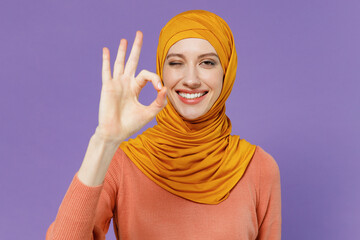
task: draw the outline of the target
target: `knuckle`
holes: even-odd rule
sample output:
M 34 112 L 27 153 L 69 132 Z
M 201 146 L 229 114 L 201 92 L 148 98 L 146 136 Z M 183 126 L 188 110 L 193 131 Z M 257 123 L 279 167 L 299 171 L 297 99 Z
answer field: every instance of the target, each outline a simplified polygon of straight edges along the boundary
M 145 74 L 145 70 L 141 70 L 138 75 L 141 76 L 143 76 Z
M 154 73 L 155 77 L 155 80 L 158 82 L 160 82 L 160 76 Z

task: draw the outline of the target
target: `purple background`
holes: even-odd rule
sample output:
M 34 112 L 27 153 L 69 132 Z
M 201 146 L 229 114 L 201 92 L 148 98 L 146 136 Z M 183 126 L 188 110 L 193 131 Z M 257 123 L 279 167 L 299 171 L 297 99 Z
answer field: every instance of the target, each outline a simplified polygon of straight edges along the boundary
M 237 80 L 227 105 L 227 112 L 233 123 L 233 132 L 253 143 L 261 146 L 277 160 L 281 171 L 283 218 L 283 239 L 360 239 L 360 177 L 359 173 L 360 163 L 359 139 L 360 135 L 359 84 L 360 70 L 360 1 L 333 0 L 213 1 L 200 0 L 166 1 L 80 1 L 76 0 L 56 1 L 9 1 L 2 0 L 0 4 L 0 80 L 0 157 L 1 161 L 0 176 L 1 191 L 0 206 L 0 227 L 1 239 L 44 239 L 46 229 L 54 219 L 59 205 L 74 174 L 81 164 L 89 139 L 96 127 L 101 84 L 101 53 L 103 45 L 109 47 L 114 58 L 120 38 L 128 38 L 131 43 L 137 29 L 144 31 L 144 45 L 139 69 L 155 70 L 155 57 L 157 40 L 160 29 L 174 14 L 191 9 L 205 9 L 217 13 L 228 22 L 234 33 L 239 58 Z M 149 103 L 155 95 L 149 84 L 141 96 L 142 103 Z M 113 239 L 112 227 L 109 232 L 109 239 Z

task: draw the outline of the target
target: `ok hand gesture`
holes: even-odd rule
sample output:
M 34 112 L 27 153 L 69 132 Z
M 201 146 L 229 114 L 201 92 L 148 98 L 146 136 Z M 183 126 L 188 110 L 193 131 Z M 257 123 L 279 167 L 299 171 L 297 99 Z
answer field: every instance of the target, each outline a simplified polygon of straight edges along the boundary
M 138 30 L 128 59 L 125 65 L 125 58 L 127 46 L 127 40 L 121 39 L 114 67 L 113 73 L 111 76 L 110 59 L 110 51 L 105 46 L 103 49 L 102 84 L 101 96 L 99 110 L 99 123 L 95 133 L 106 140 L 119 143 L 132 135 L 138 131 L 146 124 L 152 120 L 162 109 L 166 104 L 166 88 L 162 87 L 160 77 L 156 74 L 143 69 L 136 77 L 135 74 L 139 59 L 143 38 L 143 34 Z M 151 81 L 154 87 L 158 91 L 157 98 L 148 106 L 142 105 L 138 100 L 141 89 L 146 85 L 147 81 Z

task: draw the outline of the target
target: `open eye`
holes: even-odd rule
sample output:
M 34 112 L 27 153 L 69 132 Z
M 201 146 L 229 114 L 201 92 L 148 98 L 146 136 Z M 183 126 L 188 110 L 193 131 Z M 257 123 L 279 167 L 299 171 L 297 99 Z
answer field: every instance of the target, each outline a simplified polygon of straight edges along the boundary
M 215 65 L 215 62 L 214 61 L 206 60 L 202 62 L 202 64 L 207 65 Z
M 200 66 L 201 65 L 207 68 L 210 68 L 216 65 L 216 61 L 212 60 L 204 60 L 200 62 Z

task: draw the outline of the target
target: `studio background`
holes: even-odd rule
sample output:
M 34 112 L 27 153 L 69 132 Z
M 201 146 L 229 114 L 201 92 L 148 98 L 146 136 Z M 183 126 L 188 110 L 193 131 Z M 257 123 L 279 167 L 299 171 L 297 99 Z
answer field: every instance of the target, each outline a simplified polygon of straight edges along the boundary
M 309 239 L 360 239 L 360 165 L 359 128 L 360 116 L 359 82 L 360 74 L 360 2 L 356 0 L 292 0 L 254 1 L 248 0 L 220 1 L 190 0 L 176 1 L 154 0 L 81 1 L 77 0 L 51 1 L 18 1 L 2 0 L 0 4 L 0 162 L 0 229 L 1 239 L 44 239 L 47 228 L 55 218 L 60 203 L 75 173 L 79 168 L 84 156 L 88 142 L 97 125 L 101 83 L 102 46 L 110 48 L 112 64 L 121 38 L 126 38 L 132 43 L 136 30 L 144 32 L 144 42 L 138 70 L 145 69 L 155 71 L 156 46 L 159 33 L 163 25 L 173 16 L 183 11 L 193 9 L 204 9 L 216 13 L 227 21 L 234 34 L 238 55 L 238 66 L 237 77 L 232 93 L 227 103 L 227 114 L 232 121 L 234 134 L 262 147 L 274 157 L 280 167 L 282 190 L 282 239 L 300 240 Z M 141 103 L 149 104 L 156 95 L 150 83 L 140 95 Z M 107 239 L 114 239 L 111 226 Z M 154 125 L 154 120 L 147 127 Z

